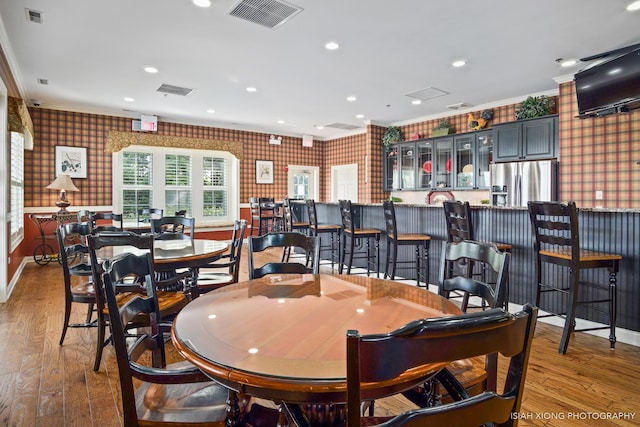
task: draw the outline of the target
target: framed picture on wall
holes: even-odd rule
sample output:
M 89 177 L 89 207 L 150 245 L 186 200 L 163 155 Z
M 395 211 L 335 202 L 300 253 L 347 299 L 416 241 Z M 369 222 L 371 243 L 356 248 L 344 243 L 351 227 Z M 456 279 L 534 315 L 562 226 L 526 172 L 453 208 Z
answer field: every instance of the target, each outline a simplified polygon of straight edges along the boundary
M 256 160 L 256 184 L 273 184 L 274 180 L 274 176 L 273 161 L 263 160 Z
M 55 170 L 56 176 L 63 174 L 67 174 L 72 178 L 87 178 L 87 172 L 88 168 L 87 161 L 87 149 L 80 147 L 56 146 L 55 149 Z

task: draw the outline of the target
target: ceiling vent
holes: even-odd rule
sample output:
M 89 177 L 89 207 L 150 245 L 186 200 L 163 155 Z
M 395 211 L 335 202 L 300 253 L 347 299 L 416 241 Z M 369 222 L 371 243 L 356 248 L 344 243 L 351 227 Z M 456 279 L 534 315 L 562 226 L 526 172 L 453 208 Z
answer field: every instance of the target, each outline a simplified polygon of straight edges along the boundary
M 182 96 L 186 96 L 190 94 L 194 89 L 181 87 L 172 85 L 166 84 L 163 83 L 157 90 L 159 92 L 167 94 Z
M 464 109 L 473 106 L 472 104 L 464 103 L 465 102 L 462 102 L 453 104 L 447 106 L 448 109 L 455 110 Z
M 244 20 L 270 28 L 274 28 L 282 24 L 303 10 L 302 8 L 282 1 L 270 0 L 241 0 L 235 4 L 227 14 Z
M 423 101 L 449 94 L 448 92 L 432 87 L 428 87 L 412 92 L 406 93 L 405 96 Z
M 43 14 L 42 12 L 26 8 L 25 11 L 26 11 L 27 19 L 31 22 L 39 24 L 43 24 Z
M 37 78 L 38 85 L 39 84 L 44 85 L 48 85 L 48 79 L 41 78 Z
M 348 124 L 340 123 L 334 123 L 323 126 L 326 128 L 331 128 L 347 130 L 353 130 L 358 129 L 361 127 Z

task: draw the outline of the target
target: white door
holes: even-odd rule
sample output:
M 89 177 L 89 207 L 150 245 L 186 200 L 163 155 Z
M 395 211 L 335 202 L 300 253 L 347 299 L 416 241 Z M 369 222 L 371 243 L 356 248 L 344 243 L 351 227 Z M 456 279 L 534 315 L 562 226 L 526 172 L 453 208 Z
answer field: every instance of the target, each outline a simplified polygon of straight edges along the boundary
M 290 199 L 312 199 L 317 200 L 319 197 L 319 167 L 313 166 L 288 165 L 288 187 L 287 194 Z
M 340 200 L 351 200 L 353 203 L 358 201 L 358 164 L 349 164 L 347 165 L 332 166 L 331 171 L 331 202 L 337 202 Z

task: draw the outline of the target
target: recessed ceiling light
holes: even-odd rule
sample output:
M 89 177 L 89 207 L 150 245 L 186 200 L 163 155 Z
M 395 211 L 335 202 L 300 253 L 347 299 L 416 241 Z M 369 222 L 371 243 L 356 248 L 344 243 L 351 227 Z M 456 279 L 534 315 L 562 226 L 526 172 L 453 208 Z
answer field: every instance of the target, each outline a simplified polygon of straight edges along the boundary
M 278 120 L 277 123 L 279 124 L 283 124 L 286 122 L 283 120 Z
M 323 130 L 324 128 L 324 126 L 317 125 L 314 127 L 318 130 Z
M 357 97 L 356 99 L 356 96 L 348 96 L 346 99 L 347 101 L 352 102 L 356 101 Z
M 466 65 L 466 61 L 464 60 L 457 60 L 453 62 L 452 61 L 452 66 L 457 68 L 460 67 L 464 67 L 462 66 Z
M 360 119 L 364 118 L 364 115 L 362 114 L 358 114 L 357 113 L 356 118 Z
M 192 0 L 193 4 L 199 7 L 210 7 L 211 5 L 211 1 L 209 0 Z
M 126 97 L 125 96 L 124 101 L 129 102 L 134 102 L 135 100 L 135 99 L 130 97 Z
M 570 59 L 571 60 L 566 60 L 560 63 L 561 67 L 569 67 L 574 66 L 577 62 L 576 60 Z
M 246 91 L 251 92 L 255 92 L 258 90 L 254 87 L 248 87 L 247 86 Z
M 629 4 L 626 9 L 628 11 L 633 11 L 640 10 L 640 1 L 636 1 Z
M 158 69 L 154 67 L 148 66 L 149 67 L 145 67 L 144 70 L 145 72 L 153 74 L 158 72 Z
M 215 113 L 215 110 L 213 109 L 207 109 L 206 111 L 207 113 L 211 113 L 211 114 Z
M 423 102 L 420 100 L 412 100 L 412 104 L 415 105 L 419 105 Z
M 341 46 L 336 42 L 334 41 L 330 41 L 325 44 L 325 48 L 328 50 L 336 50 Z

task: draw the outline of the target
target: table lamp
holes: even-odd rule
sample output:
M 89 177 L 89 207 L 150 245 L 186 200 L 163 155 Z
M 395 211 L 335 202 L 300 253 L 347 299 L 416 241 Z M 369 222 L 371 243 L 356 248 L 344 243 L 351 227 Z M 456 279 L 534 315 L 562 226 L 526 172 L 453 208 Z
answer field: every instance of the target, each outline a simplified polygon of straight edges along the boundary
M 60 174 L 53 182 L 46 187 L 48 189 L 60 190 L 58 199 L 55 204 L 60 208 L 57 214 L 67 214 L 69 213 L 66 209 L 70 204 L 66 196 L 66 191 L 80 191 L 73 183 L 70 176 L 67 174 Z

